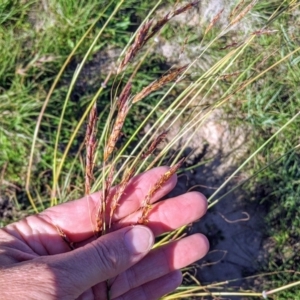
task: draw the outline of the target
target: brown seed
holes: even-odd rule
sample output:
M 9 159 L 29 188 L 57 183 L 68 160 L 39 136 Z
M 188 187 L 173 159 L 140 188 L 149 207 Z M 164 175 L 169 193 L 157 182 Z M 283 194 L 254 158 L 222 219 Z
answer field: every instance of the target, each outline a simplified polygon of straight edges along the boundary
M 140 218 L 138 219 L 137 223 L 140 224 L 144 224 L 148 223 L 148 215 L 152 207 L 151 204 L 151 200 L 153 197 L 162 187 L 178 170 L 182 165 L 186 158 L 182 158 L 179 162 L 170 168 L 166 173 L 162 175 L 150 190 L 146 196 L 143 201 L 141 211 L 142 209 L 142 214 Z
M 241 7 L 244 3 L 246 1 L 244 0 L 243 0 L 239 2 L 232 11 L 229 17 L 232 18 Z
M 95 103 L 92 108 L 90 112 L 89 117 L 85 138 L 86 152 L 85 176 L 85 195 L 91 194 L 90 193 L 91 186 L 93 179 L 94 159 L 96 147 L 96 136 L 97 114 L 97 110 L 96 103 Z
M 194 1 L 187 4 L 177 9 L 173 12 L 171 17 L 173 17 L 182 13 L 192 8 L 197 6 L 201 1 L 199 0 L 198 1 Z
M 204 34 L 205 35 L 207 34 L 219 19 L 224 10 L 224 9 L 225 8 L 221 9 L 218 13 L 212 20 L 206 30 Z
M 142 154 L 141 158 L 144 159 L 148 156 L 152 154 L 153 152 L 157 147 L 165 138 L 168 132 L 169 131 L 165 131 L 163 132 L 154 139 L 149 148 L 146 152 Z
M 167 74 L 163 76 L 146 87 L 134 97 L 132 103 L 135 103 L 141 100 L 147 96 L 151 93 L 155 91 L 156 91 L 170 82 L 171 82 L 176 79 L 187 69 L 188 65 L 187 65 L 180 68 L 172 70 Z
M 119 74 L 131 60 L 135 57 L 138 52 L 155 34 L 159 32 L 164 25 L 171 19 L 176 16 L 196 6 L 201 1 L 194 1 L 187 4 L 177 9 L 172 12 L 167 13 L 162 19 L 158 20 L 153 27 L 153 20 L 144 23 L 137 34 L 133 43 L 126 53 L 123 59 L 118 68 L 117 73 Z
M 233 25 L 237 23 L 252 9 L 255 4 L 256 4 L 257 0 L 253 0 L 247 7 L 246 5 L 246 8 L 239 13 L 236 18 L 231 21 L 230 25 Z
M 196 5 L 200 3 L 200 1 L 194 1 L 192 2 L 187 4 L 180 7 L 172 12 L 167 13 L 162 19 L 158 20 L 156 24 L 151 28 L 151 32 L 149 34 L 146 38 L 145 41 L 147 41 L 153 37 L 157 32 L 159 32 L 162 27 L 170 20 L 174 17 L 192 8 L 198 6 Z
M 104 194 L 104 199 L 105 203 L 107 203 L 107 199 L 109 198 L 110 191 L 112 184 L 114 172 L 115 170 L 113 165 L 111 166 L 110 167 L 109 173 L 105 181 Z
M 127 101 L 130 95 L 131 91 L 132 85 L 130 81 L 129 80 L 123 89 L 118 99 L 118 100 L 117 104 L 119 109 L 121 109 L 126 101 Z
M 97 237 L 99 237 L 101 234 L 103 227 L 103 206 L 101 203 L 97 211 L 96 216 L 96 227 L 95 232 Z
M 131 84 L 127 84 L 124 89 L 125 93 L 121 92 L 122 97 L 119 97 L 123 99 L 119 99 L 118 112 L 112 131 L 110 135 L 106 146 L 104 150 L 104 162 L 107 161 L 108 157 L 110 156 L 114 149 L 117 141 L 121 133 L 122 128 L 125 120 L 130 108 L 129 102 L 129 97 L 131 89 Z
M 135 171 L 135 168 L 130 168 L 132 169 L 127 170 L 124 177 L 121 182 L 117 188 L 117 189 L 112 200 L 111 205 L 110 215 L 109 228 L 111 227 L 112 218 L 115 211 L 118 205 L 118 203 L 124 192 L 130 180 L 133 176 Z
M 141 27 L 136 36 L 134 42 L 129 48 L 124 57 L 117 71 L 117 74 L 119 74 L 131 60 L 135 57 L 137 53 L 145 44 L 147 40 L 146 39 L 148 32 L 153 23 L 153 19 L 149 21 L 145 22 Z

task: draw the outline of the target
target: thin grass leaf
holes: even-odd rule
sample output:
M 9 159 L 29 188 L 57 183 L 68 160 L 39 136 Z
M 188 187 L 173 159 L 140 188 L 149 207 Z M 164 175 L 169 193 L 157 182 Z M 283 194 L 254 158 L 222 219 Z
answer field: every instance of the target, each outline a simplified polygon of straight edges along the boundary
M 165 138 L 168 132 L 168 130 L 161 133 L 161 134 L 157 136 L 151 144 L 148 150 L 142 154 L 141 158 L 144 159 L 153 153 L 154 151 L 157 147 Z

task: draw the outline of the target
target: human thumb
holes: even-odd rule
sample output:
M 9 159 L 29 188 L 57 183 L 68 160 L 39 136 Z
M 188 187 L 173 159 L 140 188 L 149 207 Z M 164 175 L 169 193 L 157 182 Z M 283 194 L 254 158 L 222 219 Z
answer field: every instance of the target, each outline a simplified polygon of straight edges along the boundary
M 150 229 L 144 226 L 139 225 L 121 229 L 103 236 L 96 240 L 86 245 L 71 252 L 52 256 L 48 266 L 54 271 L 59 283 L 64 285 L 61 287 L 68 290 L 69 286 L 72 293 L 76 297 L 89 288 L 99 283 L 116 276 L 122 272 L 129 268 L 140 260 L 149 252 L 153 245 L 154 241 L 154 236 Z

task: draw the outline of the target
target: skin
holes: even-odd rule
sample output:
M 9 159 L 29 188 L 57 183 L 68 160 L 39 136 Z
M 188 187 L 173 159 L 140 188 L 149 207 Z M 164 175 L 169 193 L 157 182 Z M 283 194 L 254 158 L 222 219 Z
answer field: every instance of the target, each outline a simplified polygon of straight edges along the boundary
M 149 214 L 147 226 L 135 225 L 140 215 L 139 208 L 146 194 L 153 185 L 169 168 L 161 167 L 151 170 L 132 179 L 125 191 L 114 214 L 112 227 L 109 233 L 97 239 L 94 236 L 95 213 L 99 204 L 101 192 L 93 194 L 84 198 L 50 208 L 39 214 L 28 217 L 18 222 L 9 225 L 0 230 L 0 283 L 1 299 L 106 299 L 109 292 L 109 298 L 121 300 L 130 299 L 148 300 L 157 299 L 173 290 L 180 285 L 182 278 L 180 269 L 200 259 L 207 253 L 209 246 L 207 239 L 202 234 L 194 234 L 161 247 L 152 250 L 155 236 L 190 223 L 198 219 L 206 212 L 207 204 L 205 197 L 201 193 L 191 192 L 163 201 L 157 201 L 172 190 L 176 184 L 177 180 L 176 174 L 160 189 L 152 199 L 153 207 Z M 68 245 L 58 233 L 56 226 L 60 228 L 75 245 L 75 250 L 71 251 Z M 109 209 L 106 216 L 109 221 Z M 111 196 L 115 191 L 113 187 Z

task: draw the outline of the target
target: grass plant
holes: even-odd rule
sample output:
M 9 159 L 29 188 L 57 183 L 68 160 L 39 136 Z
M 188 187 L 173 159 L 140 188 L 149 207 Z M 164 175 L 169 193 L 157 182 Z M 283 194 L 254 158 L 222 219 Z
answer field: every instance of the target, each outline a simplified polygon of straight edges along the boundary
M 113 214 L 128 183 L 134 175 L 158 165 L 167 164 L 172 166 L 150 190 L 141 207 L 138 223 L 146 225 L 152 197 L 175 172 L 193 167 L 185 153 L 195 135 L 215 111 L 220 109 L 229 116 L 233 126 L 252 128 L 247 156 L 242 158 L 235 170 L 218 188 L 209 199 L 209 208 L 223 199 L 222 189 L 238 174 L 245 172 L 247 178 L 232 188 L 228 193 L 243 185 L 253 194 L 259 189 L 259 201 L 269 207 L 268 222 L 275 243 L 268 264 L 257 277 L 266 278 L 263 286 L 255 286 L 246 291 L 226 287 L 230 281 L 202 285 L 185 269 L 185 278 L 192 278 L 193 284 L 182 286 L 163 299 L 237 297 L 280 299 L 297 299 L 299 280 L 298 267 L 299 255 L 289 253 L 298 247 L 299 227 L 298 199 L 299 95 L 298 91 L 300 51 L 293 24 L 299 11 L 299 3 L 295 1 L 238 1 L 233 4 L 226 24 L 219 24 L 225 10 L 220 9 L 201 30 L 196 37 L 184 39 L 183 54 L 188 47 L 197 47 L 199 51 L 188 64 L 171 64 L 166 62 L 156 65 L 155 42 L 160 37 L 176 37 L 171 29 L 177 16 L 188 14 L 199 7 L 199 1 L 181 2 L 147 1 L 140 6 L 138 1 L 107 1 L 101 4 L 91 1 L 29 1 L 25 5 L 6 0 L 0 6 L 1 67 L 0 72 L 0 118 L 1 166 L 3 177 L 1 189 L 7 193 L 15 184 L 25 189 L 33 211 L 37 212 L 47 207 L 101 190 L 103 202 L 99 203 L 94 230 L 97 236 L 105 234 L 111 226 Z M 97 70 L 91 83 L 84 81 L 86 67 L 99 53 L 104 55 L 112 45 L 116 51 L 115 67 L 105 70 Z M 155 247 L 179 238 L 184 234 L 186 226 L 159 238 Z M 240 24 L 252 18 L 256 28 L 247 32 L 240 32 Z M 119 184 L 110 208 L 106 206 L 110 187 Z M 179 121 L 180 125 L 172 139 L 165 141 Z M 63 232 L 58 232 L 67 243 L 72 244 Z M 161 6 L 165 9 L 163 15 L 155 13 Z M 182 26 L 177 30 L 189 33 L 189 28 Z M 211 58 L 202 68 L 198 67 L 207 57 Z M 110 219 L 106 220 L 103 215 L 110 210 Z M 33 13 L 36 9 L 43 17 Z M 285 250 L 287 256 L 279 256 Z

